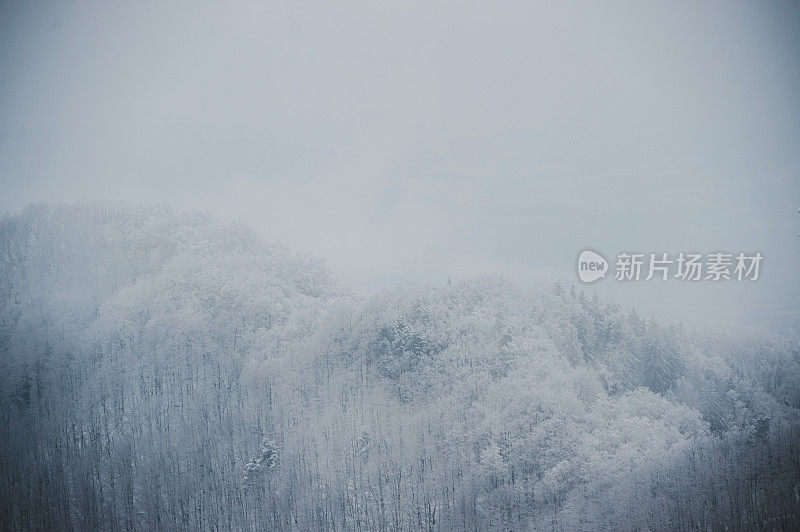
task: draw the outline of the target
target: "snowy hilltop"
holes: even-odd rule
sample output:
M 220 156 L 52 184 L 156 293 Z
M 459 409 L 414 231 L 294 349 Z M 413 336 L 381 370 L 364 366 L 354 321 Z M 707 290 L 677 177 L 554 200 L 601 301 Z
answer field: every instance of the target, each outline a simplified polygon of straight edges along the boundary
M 660 323 L 566 285 L 525 289 L 498 278 L 477 278 L 422 288 L 358 295 L 336 280 L 318 260 L 263 241 L 247 228 L 220 223 L 209 215 L 111 203 L 33 206 L 0 220 L 0 526 L 5 529 L 499 530 L 756 529 L 800 529 L 800 339 L 753 331 L 707 331 Z

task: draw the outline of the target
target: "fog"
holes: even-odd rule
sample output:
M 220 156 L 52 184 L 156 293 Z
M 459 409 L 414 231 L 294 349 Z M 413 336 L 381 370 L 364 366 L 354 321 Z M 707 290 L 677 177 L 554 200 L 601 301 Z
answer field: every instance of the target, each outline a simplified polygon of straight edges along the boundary
M 800 160 L 800 4 L 787 2 L 596 3 L 548 5 L 520 2 L 41 2 L 1 2 L 0 26 L 0 530 L 800 530 Z M 616 280 L 619 254 L 700 253 L 704 273 L 698 281 L 670 279 Z M 763 257 L 757 278 L 709 280 L 714 253 Z
M 528 283 L 562 280 L 578 284 L 574 262 L 580 250 L 591 246 L 611 260 L 618 252 L 759 251 L 765 256 L 761 278 L 755 283 L 601 282 L 588 289 L 667 319 L 696 323 L 726 320 L 780 327 L 796 325 L 800 302 L 800 214 L 800 9 L 795 3 L 672 3 L 659 6 L 632 3 L 532 6 L 526 2 L 468 3 L 277 2 L 227 5 L 168 2 L 76 2 L 4 2 L 0 14 L 0 209 L 14 214 L 31 202 L 107 198 L 208 210 L 223 219 L 244 222 L 266 238 L 322 257 L 335 274 L 364 290 L 407 284 L 441 283 L 486 272 L 511 276 Z

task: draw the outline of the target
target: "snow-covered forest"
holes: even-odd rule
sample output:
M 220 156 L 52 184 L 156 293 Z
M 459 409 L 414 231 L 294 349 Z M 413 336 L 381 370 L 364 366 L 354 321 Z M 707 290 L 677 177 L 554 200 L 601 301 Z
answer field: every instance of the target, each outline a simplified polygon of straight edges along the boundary
M 218 222 L 209 215 L 122 204 L 88 203 L 56 206 L 34 205 L 0 223 L 0 529 L 510 530 L 800 529 L 800 339 L 741 329 L 704 330 L 658 322 L 565 284 L 526 288 L 498 278 L 479 278 L 362 296 L 341 283 L 317 260 L 262 241 L 251 230 Z

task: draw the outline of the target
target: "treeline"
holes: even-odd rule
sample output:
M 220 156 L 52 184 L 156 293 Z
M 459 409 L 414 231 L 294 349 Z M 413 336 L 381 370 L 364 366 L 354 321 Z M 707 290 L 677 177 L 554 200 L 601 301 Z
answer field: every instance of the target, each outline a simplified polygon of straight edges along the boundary
M 800 525 L 800 417 L 800 351 L 797 340 L 760 333 L 689 331 L 655 322 L 560 285 L 523 291 L 499 279 L 484 278 L 412 291 L 391 291 L 362 299 L 339 286 L 317 261 L 262 242 L 245 228 L 226 226 L 203 214 L 180 215 L 163 208 L 94 203 L 52 207 L 38 204 L 0 222 L 0 353 L 4 369 L 0 381 L 0 526 L 5 529 L 327 529 L 331 530 L 554 529 L 797 529 Z

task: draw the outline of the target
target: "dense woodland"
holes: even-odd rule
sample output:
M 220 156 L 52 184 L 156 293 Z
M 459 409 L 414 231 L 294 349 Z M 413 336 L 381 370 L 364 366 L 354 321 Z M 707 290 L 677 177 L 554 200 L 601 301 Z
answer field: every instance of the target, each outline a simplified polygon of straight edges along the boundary
M 244 227 L 225 225 L 204 214 L 178 214 L 168 208 L 94 203 L 56 206 L 35 205 L 0 222 L 0 529 L 18 529 L 497 530 L 800 529 L 800 340 L 740 329 L 709 331 L 662 324 L 566 285 L 522 289 L 500 278 L 479 278 L 424 288 L 361 295 L 336 281 L 318 261 L 264 242 Z

